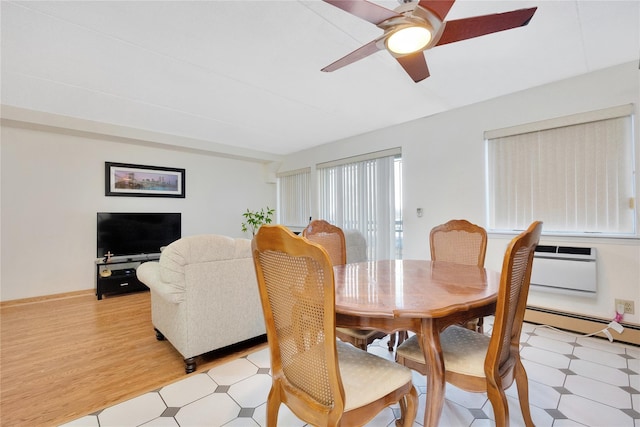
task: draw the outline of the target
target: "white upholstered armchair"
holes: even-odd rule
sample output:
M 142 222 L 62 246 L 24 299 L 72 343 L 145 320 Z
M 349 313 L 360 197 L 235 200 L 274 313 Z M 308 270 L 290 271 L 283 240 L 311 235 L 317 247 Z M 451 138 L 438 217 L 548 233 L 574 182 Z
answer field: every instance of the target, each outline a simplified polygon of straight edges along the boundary
M 352 263 L 367 261 L 367 243 L 365 237 L 360 231 L 353 229 L 343 230 L 345 238 L 346 252 L 346 263 Z
M 167 339 L 185 359 L 185 369 L 188 374 L 196 369 L 196 356 L 266 334 L 265 327 L 250 246 L 250 240 L 217 235 L 196 235 L 182 238 L 166 247 L 162 253 L 159 261 L 143 263 L 137 270 L 137 277 L 151 289 L 152 321 L 158 340 Z

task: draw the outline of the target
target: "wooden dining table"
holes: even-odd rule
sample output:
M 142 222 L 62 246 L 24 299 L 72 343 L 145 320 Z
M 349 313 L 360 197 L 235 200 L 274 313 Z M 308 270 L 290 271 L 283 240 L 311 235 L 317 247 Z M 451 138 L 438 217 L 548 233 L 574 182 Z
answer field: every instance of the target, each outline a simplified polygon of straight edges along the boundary
M 447 326 L 494 314 L 500 278 L 500 273 L 479 267 L 427 260 L 384 260 L 338 265 L 334 267 L 336 326 L 381 330 L 390 333 L 397 331 L 413 331 L 420 337 L 425 359 L 428 363 L 426 407 L 424 417 L 424 426 L 435 427 L 439 421 L 444 401 L 445 387 L 445 371 L 439 335 Z

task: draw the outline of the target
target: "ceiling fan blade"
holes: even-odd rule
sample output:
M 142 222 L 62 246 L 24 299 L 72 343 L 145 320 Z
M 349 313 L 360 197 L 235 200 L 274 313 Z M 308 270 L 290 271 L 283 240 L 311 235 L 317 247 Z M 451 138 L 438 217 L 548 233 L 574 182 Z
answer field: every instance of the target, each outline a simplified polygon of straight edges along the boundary
M 455 0 L 420 0 L 418 5 L 433 12 L 442 22 L 448 13 L 455 2 Z
M 446 21 L 444 30 L 436 45 L 437 46 L 477 37 L 484 35 L 527 25 L 532 18 L 537 8 L 523 9 L 502 13 L 465 18 L 457 20 Z
M 425 57 L 423 51 L 418 51 L 418 52 L 408 55 L 400 57 L 396 57 L 396 59 L 400 64 L 403 68 L 416 83 L 421 81 L 425 79 L 430 76 Z
M 328 72 L 334 71 L 345 66 L 355 62 L 368 56 L 380 50 L 380 48 L 377 43 L 378 43 L 379 39 L 376 39 L 366 44 L 361 47 L 329 65 L 321 69 L 321 71 Z
M 376 25 L 386 20 L 400 15 L 396 12 L 365 0 L 322 0 L 358 17 Z

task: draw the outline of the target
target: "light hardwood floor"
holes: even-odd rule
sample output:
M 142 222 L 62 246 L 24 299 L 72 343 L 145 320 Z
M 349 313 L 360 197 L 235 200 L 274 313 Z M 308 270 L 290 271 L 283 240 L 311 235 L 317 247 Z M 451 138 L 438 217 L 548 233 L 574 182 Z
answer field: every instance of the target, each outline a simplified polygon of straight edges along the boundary
M 183 358 L 167 341 L 157 342 L 151 321 L 150 298 L 149 291 L 108 297 L 98 301 L 91 291 L 47 299 L 0 303 L 0 426 L 56 426 L 159 387 L 185 377 Z M 197 370 L 202 371 L 267 345 L 263 343 L 249 348 L 244 347 L 199 357 Z

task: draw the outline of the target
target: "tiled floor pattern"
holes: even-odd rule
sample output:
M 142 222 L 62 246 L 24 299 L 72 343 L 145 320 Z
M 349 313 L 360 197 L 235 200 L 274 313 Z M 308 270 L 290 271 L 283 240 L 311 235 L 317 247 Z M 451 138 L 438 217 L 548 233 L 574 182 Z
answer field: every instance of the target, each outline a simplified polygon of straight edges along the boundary
M 584 337 L 526 323 L 523 328 L 521 356 L 529 377 L 530 405 L 534 423 L 539 427 L 601 426 L 606 427 L 640 427 L 640 348 L 591 337 Z M 118 426 L 177 427 L 227 426 L 248 427 L 265 425 L 265 401 L 271 384 L 268 349 L 264 349 L 206 372 L 188 375 L 182 380 L 66 424 L 65 426 Z M 485 394 L 468 393 L 447 384 L 446 396 L 440 426 L 494 426 L 492 407 Z M 511 425 L 518 427 L 524 425 L 520 412 L 515 383 L 507 392 L 509 402 Z M 414 372 L 414 381 L 419 393 L 420 404 L 415 426 L 422 425 L 426 396 L 425 378 Z M 387 409 L 366 426 L 394 426 L 394 411 L 398 412 L 398 407 Z M 279 426 L 304 426 L 283 404 L 280 411 Z M 369 347 L 369 351 L 392 359 L 394 354 L 386 349 L 386 338 L 375 342 Z

